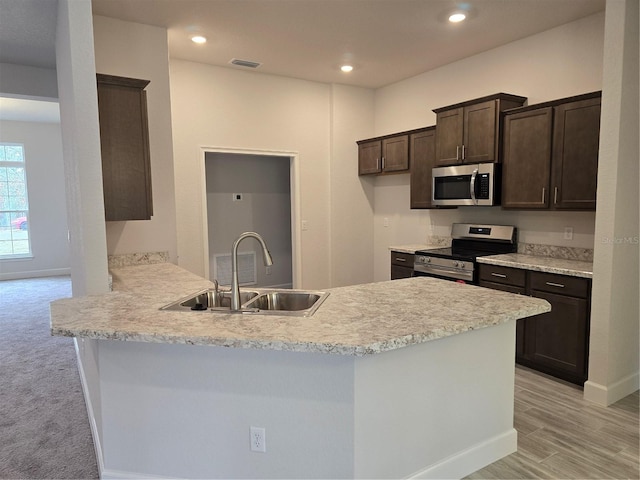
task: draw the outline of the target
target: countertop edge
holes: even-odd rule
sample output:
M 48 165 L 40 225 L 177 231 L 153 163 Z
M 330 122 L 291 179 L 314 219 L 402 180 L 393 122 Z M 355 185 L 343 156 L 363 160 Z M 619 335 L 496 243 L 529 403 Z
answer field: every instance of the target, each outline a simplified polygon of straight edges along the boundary
M 256 316 L 248 315 L 242 323 L 226 323 L 228 315 L 205 317 L 198 313 L 157 311 L 171 296 L 182 296 L 181 292 L 209 282 L 174 265 L 160 264 L 123 268 L 114 275 L 115 284 L 124 289 L 99 295 L 56 300 L 50 304 L 51 334 L 60 336 L 153 343 L 180 344 L 363 356 L 398 349 L 500 324 L 549 311 L 549 303 L 539 299 L 522 299 L 522 303 L 514 306 L 510 301 L 510 294 L 423 277 L 327 289 L 331 294 L 314 317 L 293 318 L 274 315 L 259 321 Z M 469 306 L 449 301 L 438 307 L 442 299 L 441 288 L 446 288 L 447 296 L 458 298 L 457 288 L 468 289 Z M 424 314 L 423 301 L 436 309 L 430 314 Z M 423 302 L 412 304 L 409 300 L 421 297 Z M 371 295 L 372 301 L 361 302 L 363 296 Z M 397 299 L 389 302 L 389 295 L 398 295 Z M 441 308 L 448 309 L 445 321 Z
M 503 255 L 477 257 L 477 263 L 515 268 L 532 271 L 570 276 L 589 279 L 593 278 L 592 264 L 588 262 L 547 257 L 542 257 L 520 254 L 507 254 Z M 518 258 L 510 258 L 509 255 L 516 255 Z M 590 264 L 591 269 L 587 268 Z

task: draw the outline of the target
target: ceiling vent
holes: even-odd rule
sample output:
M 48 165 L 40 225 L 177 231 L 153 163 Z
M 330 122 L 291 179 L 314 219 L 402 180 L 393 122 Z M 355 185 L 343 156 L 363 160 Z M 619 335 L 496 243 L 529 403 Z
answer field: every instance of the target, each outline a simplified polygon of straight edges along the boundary
M 233 58 L 229 63 L 239 66 L 243 67 L 252 68 L 257 68 L 262 65 L 260 64 L 262 63 L 252 61 Z

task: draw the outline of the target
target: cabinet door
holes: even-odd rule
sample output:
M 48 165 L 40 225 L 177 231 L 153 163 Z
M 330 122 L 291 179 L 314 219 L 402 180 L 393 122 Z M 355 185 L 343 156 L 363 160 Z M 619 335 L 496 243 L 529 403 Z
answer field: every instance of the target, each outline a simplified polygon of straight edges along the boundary
M 409 170 L 409 135 L 401 135 L 391 138 L 387 138 L 382 141 L 382 150 L 383 154 L 382 163 L 382 170 L 385 172 L 390 172 L 405 171 Z
M 396 265 L 391 265 L 391 280 L 397 279 L 410 278 L 413 276 L 413 270 L 414 269 Z
M 549 204 L 549 192 L 551 149 L 552 107 L 543 108 L 504 116 L 504 137 L 502 195 L 502 207 L 523 209 L 548 208 Z
M 516 325 L 516 360 L 518 360 L 526 355 L 525 342 L 528 318 L 524 318 L 522 319 L 518 319 Z M 517 286 L 506 284 L 491 282 L 492 281 L 479 280 L 479 286 L 512 293 L 524 295 L 525 293 L 525 286 Z
M 532 340 L 526 347 L 531 349 L 529 353 L 531 360 L 541 367 L 547 367 L 555 374 L 575 383 L 583 384 L 587 377 L 588 306 L 588 300 L 533 290 L 532 296 L 546 300 L 550 303 L 552 308 L 551 312 L 529 318 L 532 325 Z
M 471 163 L 492 162 L 496 161 L 496 129 L 497 125 L 496 108 L 496 101 L 492 100 L 474 105 L 468 106 L 464 108 L 463 147 L 463 151 L 461 155 L 464 163 Z
M 435 156 L 435 128 L 430 130 L 410 135 L 410 163 L 411 167 L 410 184 L 410 208 L 415 209 L 419 209 L 432 208 L 432 168 L 434 164 Z
M 555 107 L 554 118 L 554 132 L 552 165 L 553 207 L 557 209 L 572 209 L 595 210 L 596 204 L 596 187 L 598 159 L 600 121 L 600 97 L 566 104 Z
M 456 164 L 460 163 L 463 140 L 463 122 L 464 110 L 461 106 L 460 108 L 453 109 L 437 113 L 436 138 L 436 165 L 439 166 Z
M 381 172 L 381 140 L 358 144 L 358 157 L 359 175 L 374 174 Z
M 140 80 L 102 75 L 98 75 L 98 99 L 105 213 L 106 221 L 149 220 L 153 213 L 152 205 L 146 93 L 143 89 L 149 82 L 145 80 Z

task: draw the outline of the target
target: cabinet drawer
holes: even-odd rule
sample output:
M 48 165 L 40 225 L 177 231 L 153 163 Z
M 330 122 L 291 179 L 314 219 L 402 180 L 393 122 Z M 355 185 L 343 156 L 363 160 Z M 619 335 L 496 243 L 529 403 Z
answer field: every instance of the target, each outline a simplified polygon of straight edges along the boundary
M 526 271 L 512 268 L 499 266 L 482 264 L 480 267 L 479 277 L 481 281 L 492 282 L 521 287 L 525 287 L 526 277 Z
M 479 286 L 507 292 L 516 294 L 525 295 L 526 291 L 524 287 L 517 286 L 506 284 L 502 284 L 490 281 L 480 280 L 479 282 Z
M 531 290 L 535 290 L 580 298 L 589 298 L 590 288 L 590 280 L 582 278 L 538 272 L 530 272 L 530 284 Z
M 394 265 L 406 267 L 412 269 L 414 264 L 414 254 L 405 253 L 403 252 L 391 251 L 391 264 Z

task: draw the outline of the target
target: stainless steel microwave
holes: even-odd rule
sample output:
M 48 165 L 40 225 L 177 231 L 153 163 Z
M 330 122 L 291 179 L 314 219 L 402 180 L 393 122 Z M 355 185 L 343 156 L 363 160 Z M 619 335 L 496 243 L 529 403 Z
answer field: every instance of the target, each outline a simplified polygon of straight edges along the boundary
M 433 183 L 432 196 L 432 204 L 438 206 L 491 206 L 500 204 L 500 164 L 492 163 L 483 163 L 479 164 L 460 165 L 444 167 L 437 167 L 432 169 L 432 179 Z

